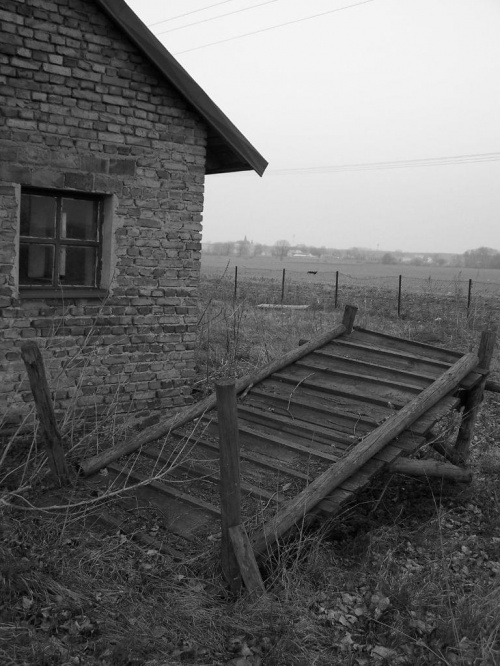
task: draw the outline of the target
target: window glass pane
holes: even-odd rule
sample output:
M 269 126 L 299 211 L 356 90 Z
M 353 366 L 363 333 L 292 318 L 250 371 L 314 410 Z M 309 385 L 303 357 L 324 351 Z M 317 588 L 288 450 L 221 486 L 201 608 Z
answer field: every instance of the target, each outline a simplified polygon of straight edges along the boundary
M 81 199 L 79 200 L 62 198 L 62 205 L 61 228 L 61 238 L 69 238 L 87 240 L 97 240 L 97 202 Z
M 51 286 L 53 282 L 54 252 L 54 245 L 20 243 L 20 257 L 19 276 L 20 284 L 25 285 L 46 285 Z
M 21 235 L 46 238 L 55 236 L 56 204 L 56 199 L 53 197 L 27 194 L 23 194 L 21 198 L 21 220 L 20 231 Z
M 71 285 L 76 286 L 96 286 L 96 248 L 91 247 L 73 246 L 68 245 L 60 248 L 59 279 L 61 285 L 67 286 Z

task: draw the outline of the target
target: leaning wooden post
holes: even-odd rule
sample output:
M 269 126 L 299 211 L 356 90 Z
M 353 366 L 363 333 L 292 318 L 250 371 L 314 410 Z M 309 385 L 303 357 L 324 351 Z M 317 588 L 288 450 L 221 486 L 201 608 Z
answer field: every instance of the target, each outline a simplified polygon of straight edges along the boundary
M 342 323 L 346 330 L 346 334 L 350 334 L 352 331 L 358 307 L 350 305 L 346 305 L 344 311 Z
M 47 451 L 49 467 L 61 486 L 69 481 L 69 471 L 63 449 L 61 436 L 58 429 L 43 362 L 39 348 L 35 342 L 31 341 L 21 346 L 21 355 L 26 368 L 39 420 Z
M 455 450 L 457 454 L 457 458 L 462 462 L 467 461 L 473 436 L 474 428 L 482 401 L 495 344 L 496 340 L 497 327 L 496 326 L 482 333 L 478 353 L 479 361 L 478 370 L 485 372 L 480 381 L 471 389 L 467 392 L 464 404 L 462 420 L 459 429 L 455 445 Z
M 215 386 L 216 390 L 220 445 L 220 486 L 221 508 L 221 561 L 223 573 L 233 593 L 240 592 L 242 584 L 238 562 L 231 541 L 228 528 L 239 526 L 241 522 L 240 493 L 239 444 L 236 401 L 235 380 L 220 380 Z

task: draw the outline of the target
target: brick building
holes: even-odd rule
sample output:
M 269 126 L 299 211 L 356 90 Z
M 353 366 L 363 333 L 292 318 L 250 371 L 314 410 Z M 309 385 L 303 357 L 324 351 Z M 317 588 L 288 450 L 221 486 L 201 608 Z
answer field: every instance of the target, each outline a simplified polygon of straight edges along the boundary
M 3 0 L 0 11 L 0 424 L 17 424 L 26 415 L 31 398 L 20 353 L 21 344 L 33 337 L 40 345 L 59 412 L 77 408 L 103 417 L 113 411 L 138 417 L 184 404 L 190 392 L 189 383 L 193 375 L 197 288 L 199 277 L 204 180 L 206 174 L 253 169 L 262 176 L 267 163 L 122 0 Z

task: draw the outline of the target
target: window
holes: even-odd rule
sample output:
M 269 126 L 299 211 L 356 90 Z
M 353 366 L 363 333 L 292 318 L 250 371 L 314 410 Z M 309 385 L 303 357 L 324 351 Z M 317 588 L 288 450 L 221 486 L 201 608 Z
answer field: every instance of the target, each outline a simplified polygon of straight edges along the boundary
M 102 250 L 102 239 L 103 197 L 69 193 L 62 193 L 25 189 L 21 193 L 19 285 L 22 290 L 51 290 L 93 288 L 99 288 Z

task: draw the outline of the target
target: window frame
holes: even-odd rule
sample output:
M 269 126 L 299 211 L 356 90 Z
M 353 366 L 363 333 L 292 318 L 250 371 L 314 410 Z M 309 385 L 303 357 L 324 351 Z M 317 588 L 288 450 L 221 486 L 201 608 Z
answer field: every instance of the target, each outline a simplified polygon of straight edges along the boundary
M 102 297 L 107 294 L 107 290 L 101 288 L 103 257 L 103 233 L 105 201 L 106 196 L 102 194 L 91 193 L 60 189 L 53 189 L 23 186 L 21 189 L 19 231 L 19 250 L 18 283 L 20 296 L 26 298 L 60 298 L 83 297 Z M 59 283 L 60 249 L 69 246 L 96 248 L 95 282 L 93 285 L 65 285 Z M 42 237 L 27 236 L 21 234 L 21 212 L 23 195 L 46 196 L 44 197 L 55 199 L 56 213 L 54 236 Z M 61 218 L 63 199 L 92 201 L 95 205 L 96 240 L 84 239 L 61 239 Z M 54 251 L 52 285 L 20 284 L 21 243 L 31 246 L 42 245 L 50 245 L 54 247 Z

